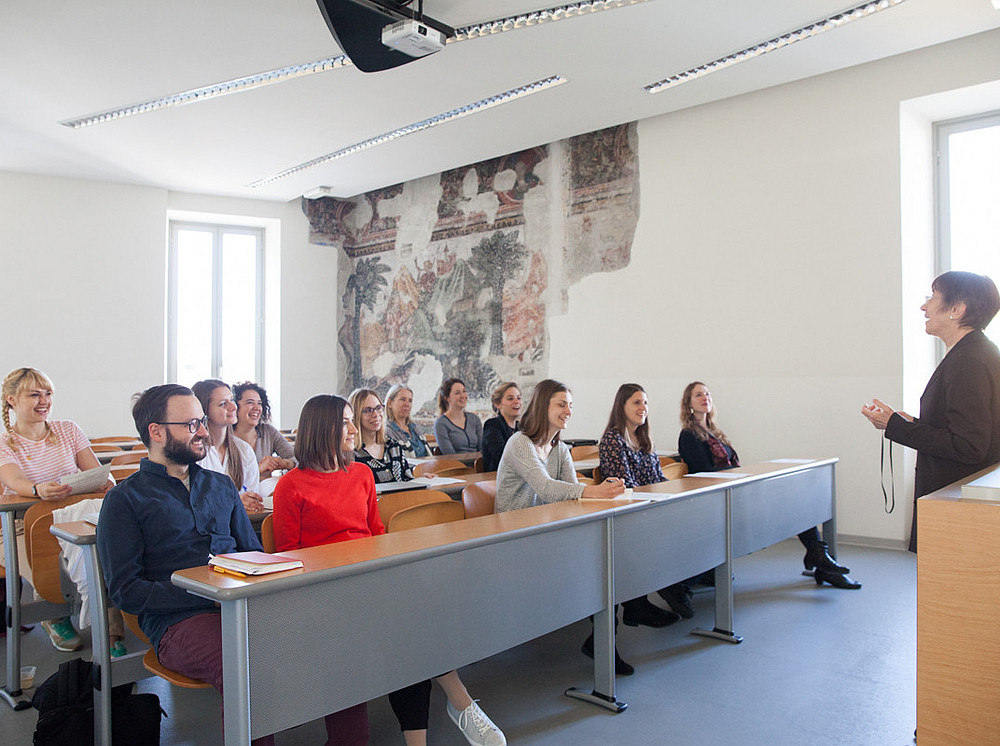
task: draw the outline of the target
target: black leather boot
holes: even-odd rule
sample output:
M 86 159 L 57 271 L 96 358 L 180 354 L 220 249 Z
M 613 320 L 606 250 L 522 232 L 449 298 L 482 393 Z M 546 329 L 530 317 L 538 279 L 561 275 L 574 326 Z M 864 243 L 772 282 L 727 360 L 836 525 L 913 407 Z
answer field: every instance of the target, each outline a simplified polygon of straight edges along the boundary
M 816 584 L 821 586 L 824 582 L 828 583 L 832 586 L 843 589 L 859 589 L 863 586 L 851 578 L 848 574 L 835 573 L 831 573 L 817 567 L 814 577 Z
M 849 574 L 850 568 L 838 564 L 830 555 L 828 549 L 828 544 L 822 541 L 818 541 L 813 543 L 809 546 L 803 559 L 804 568 L 808 571 L 818 568 L 828 573 Z

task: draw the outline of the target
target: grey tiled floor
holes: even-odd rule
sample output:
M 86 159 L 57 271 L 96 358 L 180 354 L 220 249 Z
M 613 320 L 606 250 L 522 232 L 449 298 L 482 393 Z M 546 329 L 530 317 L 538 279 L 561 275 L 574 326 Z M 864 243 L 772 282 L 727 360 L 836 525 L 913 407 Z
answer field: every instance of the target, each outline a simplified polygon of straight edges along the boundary
M 617 680 L 617 697 L 630 705 L 619 716 L 561 696 L 567 686 L 588 687 L 589 663 L 578 650 L 590 627 L 584 620 L 461 670 L 469 690 L 505 732 L 510 744 L 578 745 L 635 744 L 757 744 L 887 746 L 911 744 L 915 720 L 915 555 L 903 552 L 841 546 L 841 559 L 865 585 L 859 592 L 817 587 L 811 579 L 800 575 L 802 550 L 794 539 L 736 561 L 736 631 L 746 639 L 738 646 L 688 635 L 692 627 L 711 624 L 712 590 L 695 593 L 695 618 L 664 629 L 620 627 L 618 643 L 622 656 L 637 667 L 635 676 Z M 163 724 L 162 744 L 220 744 L 219 696 L 212 690 L 178 690 L 157 679 L 146 679 L 140 690 L 156 692 L 169 716 Z M 39 667 L 39 681 L 74 654 L 56 653 L 39 628 L 25 636 L 23 661 Z M 34 710 L 15 713 L 0 705 L 0 742 L 12 745 L 30 744 L 36 718 Z M 384 697 L 369 704 L 373 745 L 404 743 Z M 445 715 L 443 693 L 435 686 L 428 743 L 460 745 L 466 743 Z M 325 733 L 320 720 L 277 735 L 277 746 L 324 743 Z

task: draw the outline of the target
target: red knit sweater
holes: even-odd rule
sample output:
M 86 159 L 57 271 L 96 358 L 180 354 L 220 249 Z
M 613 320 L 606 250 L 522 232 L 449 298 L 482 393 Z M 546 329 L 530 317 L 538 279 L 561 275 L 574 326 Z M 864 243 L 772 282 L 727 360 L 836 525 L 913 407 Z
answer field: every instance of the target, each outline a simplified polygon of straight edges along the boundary
M 282 551 L 333 543 L 386 533 L 378 512 L 375 486 L 372 471 L 362 464 L 354 463 L 345 471 L 326 473 L 300 468 L 292 469 L 280 479 L 274 491 L 273 527 L 276 549 Z

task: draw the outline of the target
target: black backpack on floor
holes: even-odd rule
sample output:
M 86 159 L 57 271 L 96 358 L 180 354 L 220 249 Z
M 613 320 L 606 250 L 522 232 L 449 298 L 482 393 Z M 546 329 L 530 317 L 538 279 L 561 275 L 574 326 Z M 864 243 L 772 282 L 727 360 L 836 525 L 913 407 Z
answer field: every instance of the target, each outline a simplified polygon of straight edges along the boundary
M 34 746 L 77 746 L 94 743 L 94 695 L 95 671 L 92 663 L 81 658 L 75 658 L 60 665 L 57 673 L 50 676 L 39 686 L 32 699 L 32 705 L 40 712 L 33 740 Z M 160 707 L 158 696 L 151 693 L 133 694 L 133 683 L 116 686 L 112 691 L 112 743 L 116 746 L 159 746 L 161 716 L 165 714 Z

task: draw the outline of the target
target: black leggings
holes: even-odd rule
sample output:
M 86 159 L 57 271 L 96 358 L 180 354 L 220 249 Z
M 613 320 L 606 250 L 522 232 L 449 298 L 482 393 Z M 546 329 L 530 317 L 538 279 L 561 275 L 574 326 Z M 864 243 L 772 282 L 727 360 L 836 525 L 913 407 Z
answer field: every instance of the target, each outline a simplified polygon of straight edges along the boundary
M 428 726 L 431 685 L 431 680 L 425 680 L 388 694 L 389 703 L 400 725 L 402 731 L 419 730 L 426 730 Z

